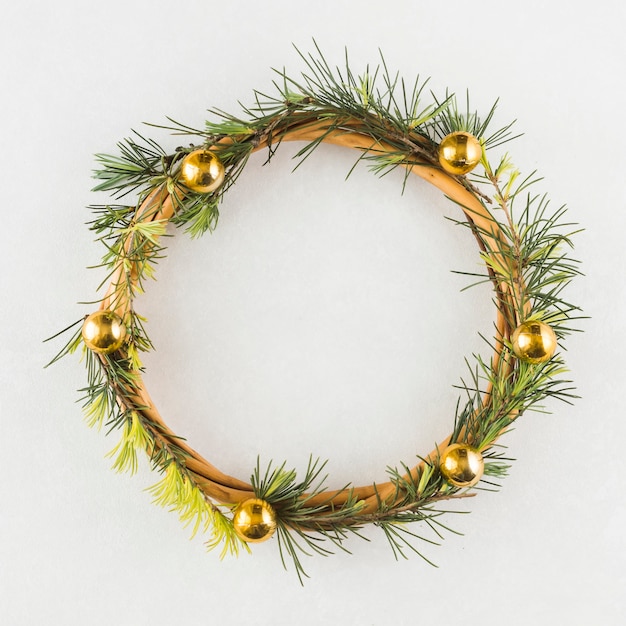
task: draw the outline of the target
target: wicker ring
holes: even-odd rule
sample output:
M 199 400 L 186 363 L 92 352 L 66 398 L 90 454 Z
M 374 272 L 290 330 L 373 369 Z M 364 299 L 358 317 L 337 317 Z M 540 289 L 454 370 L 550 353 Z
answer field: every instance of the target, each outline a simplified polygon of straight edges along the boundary
M 504 240 L 500 227 L 488 213 L 482 203 L 453 176 L 426 164 L 415 163 L 409 166 L 411 172 L 419 176 L 435 186 L 462 208 L 467 219 L 477 226 L 483 233 L 488 232 L 500 248 Z M 237 504 L 255 496 L 251 485 L 221 472 L 195 450 L 181 442 L 182 447 L 188 455 L 187 466 L 197 477 L 198 485 L 206 495 L 224 504 Z M 368 137 L 344 130 L 330 130 L 325 123 L 318 127 L 290 130 L 283 135 L 273 137 L 274 141 L 322 141 L 366 152 L 394 152 L 393 148 L 380 142 L 373 146 Z M 308 500 L 309 505 L 342 506 L 350 497 L 365 501 L 364 514 L 374 512 L 378 506 L 379 500 L 389 501 L 396 490 L 395 484 L 388 482 L 358 487 L 349 487 L 331 494 L 325 492 Z M 499 284 L 495 281 L 497 309 L 496 327 L 498 331 L 493 358 L 494 370 L 501 357 L 503 347 L 520 320 L 512 319 L 508 312 L 516 310 L 516 305 L 506 284 Z M 169 220 L 174 213 L 176 204 L 180 202 L 184 189 L 179 187 L 176 191 L 176 200 L 169 193 L 159 190 L 147 197 L 137 210 L 135 220 Z M 145 407 L 142 411 L 146 418 L 171 436 L 175 436 L 157 410 L 139 374 L 137 378 L 137 403 Z M 114 277 L 100 305 L 100 310 L 114 310 L 121 318 L 125 317 L 128 305 L 124 298 L 114 298 L 120 277 Z M 426 463 L 437 463 L 441 451 L 449 446 L 453 437 L 452 433 L 424 458 L 410 473 L 418 477 L 420 468 Z M 484 396 L 485 406 L 492 400 L 489 387 Z M 511 365 L 501 369 L 503 376 L 510 374 Z M 268 147 L 264 142 L 255 147 L 254 152 Z M 458 432 L 454 440 L 464 439 Z M 466 443 L 473 444 L 470 438 Z

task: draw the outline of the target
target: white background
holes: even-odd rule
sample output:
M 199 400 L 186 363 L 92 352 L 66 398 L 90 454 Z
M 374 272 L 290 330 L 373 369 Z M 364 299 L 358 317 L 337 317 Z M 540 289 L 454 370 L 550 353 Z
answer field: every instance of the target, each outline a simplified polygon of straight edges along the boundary
M 130 0 L 92 3 L 62 1 L 8 3 L 0 19 L 0 160 L 3 226 L 0 235 L 0 614 L 4 625 L 128 625 L 186 623 L 328 624 L 622 624 L 626 613 L 624 350 L 624 239 L 625 219 L 623 114 L 626 10 L 622 2 L 369 2 L 141 2 Z M 107 200 L 90 192 L 94 152 L 115 152 L 115 144 L 135 127 L 174 149 L 182 140 L 140 125 L 144 121 L 163 123 L 167 115 L 191 125 L 201 125 L 210 106 L 238 113 L 237 101 L 250 104 L 253 89 L 269 90 L 274 66 L 296 76 L 304 66 L 291 44 L 309 52 L 314 36 L 332 64 L 342 64 L 345 45 L 355 72 L 378 62 L 378 47 L 404 77 L 431 76 L 434 92 L 470 90 L 475 106 L 484 111 L 499 96 L 498 123 L 514 120 L 523 136 L 508 148 L 524 173 L 538 168 L 555 205 L 569 204 L 569 217 L 587 230 L 575 239 L 585 274 L 567 293 L 589 316 L 582 334 L 569 339 L 567 360 L 581 397 L 574 406 L 550 404 L 551 415 L 528 413 L 504 440 L 516 461 L 499 494 L 483 493 L 466 505 L 472 514 L 446 520 L 465 536 L 448 535 L 442 546 L 423 546 L 438 570 L 417 558 L 396 562 L 383 538 L 372 530 L 370 543 L 352 541 L 352 554 L 304 559 L 310 578 L 302 588 L 293 571 L 282 570 L 275 540 L 254 548 L 254 555 L 221 561 L 181 528 L 175 516 L 153 506 L 145 489 L 157 479 L 144 466 L 136 477 L 114 474 L 105 455 L 116 441 L 84 426 L 76 390 L 86 382 L 82 364 L 73 357 L 44 372 L 43 365 L 60 345 L 42 344 L 42 339 L 91 310 L 77 302 L 96 298 L 100 273 L 86 270 L 103 253 L 84 224 L 91 216 L 84 206 Z M 478 332 L 490 332 L 492 314 L 488 290 L 459 291 L 466 282 L 450 270 L 474 270 L 478 261 L 472 237 L 443 218 L 457 209 L 416 179 L 401 196 L 399 176 L 378 180 L 362 166 L 344 183 L 356 155 L 324 145 L 292 175 L 294 146 L 285 145 L 268 168 L 256 157 L 224 203 L 218 231 L 195 242 L 178 233 L 142 305 L 157 350 L 148 360 L 148 386 L 173 427 L 225 471 L 247 479 L 258 455 L 302 468 L 310 453 L 328 459 L 332 485 L 385 479 L 385 465 L 412 460 L 449 432 L 464 358 L 482 347 Z

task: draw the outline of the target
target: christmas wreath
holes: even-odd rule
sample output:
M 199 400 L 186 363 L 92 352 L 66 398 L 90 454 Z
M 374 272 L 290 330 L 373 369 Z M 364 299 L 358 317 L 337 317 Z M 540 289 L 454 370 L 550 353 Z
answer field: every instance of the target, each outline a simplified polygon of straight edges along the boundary
M 105 248 L 102 263 L 107 275 L 97 310 L 64 330 L 72 335 L 52 362 L 82 347 L 88 380 L 82 395 L 87 424 L 120 432 L 120 441 L 112 451 L 116 471 L 136 471 L 139 453 L 145 453 L 161 478 L 150 490 L 156 503 L 175 510 L 185 524 L 208 535 L 207 546 L 221 546 L 223 556 L 275 535 L 284 564 L 290 557 L 301 580 L 304 574 L 301 554 L 330 554 L 334 548 L 346 549 L 346 540 L 370 523 L 383 531 L 397 558 L 412 550 L 427 560 L 419 547 L 424 526 L 440 538 L 445 530 L 441 502 L 471 496 L 479 480 L 491 485 L 506 474 L 509 461 L 496 441 L 526 409 L 539 408 L 547 397 L 568 401 L 574 396 L 559 348 L 579 310 L 563 298 L 563 290 L 579 272 L 577 262 L 568 256 L 572 226 L 565 221 L 565 208 L 552 209 L 546 196 L 534 193 L 535 173 L 523 178 L 505 153 L 492 164 L 489 153 L 512 138 L 511 125 L 492 130 L 495 105 L 482 117 L 470 110 L 469 101 L 462 111 L 453 95 L 424 103 L 424 80 L 409 84 L 388 71 L 384 59 L 379 69 L 356 76 L 349 67 L 331 68 L 317 47 L 313 54 L 299 54 L 307 67 L 297 81 L 281 71 L 273 97 L 255 92 L 254 104 L 237 117 L 218 110 L 202 130 L 170 122 L 169 129 L 195 137 L 193 144 L 167 153 L 155 141 L 136 134 L 120 143 L 118 156 L 98 155 L 97 190 L 111 192 L 118 200 L 133 191 L 137 202 L 91 207 L 96 215 L 89 225 Z M 219 206 L 255 151 L 266 150 L 269 160 L 284 140 L 305 142 L 297 157 L 306 158 L 323 142 L 351 148 L 380 176 L 396 168 L 418 175 L 441 190 L 459 209 L 459 220 L 476 239 L 484 268 L 474 282 L 491 282 L 496 310 L 494 337 L 484 339 L 492 356 L 467 359 L 471 376 L 460 384 L 463 390 L 449 437 L 411 463 L 388 468 L 386 482 L 329 490 L 323 462 L 312 457 L 302 478 L 284 465 L 257 466 L 247 482 L 221 472 L 170 429 L 151 399 L 143 380 L 142 353 L 153 349 L 144 319 L 136 309 L 136 299 L 154 273 L 154 262 L 164 257 L 162 238 L 169 224 L 185 228 L 193 238 L 217 227 Z

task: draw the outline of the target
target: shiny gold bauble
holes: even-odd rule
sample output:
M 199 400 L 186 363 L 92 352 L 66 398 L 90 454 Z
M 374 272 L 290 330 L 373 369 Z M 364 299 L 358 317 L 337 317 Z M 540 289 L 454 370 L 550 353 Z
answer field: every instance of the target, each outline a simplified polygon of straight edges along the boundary
M 482 157 L 482 148 L 479 140 L 468 132 L 457 131 L 446 136 L 442 141 L 439 147 L 439 161 L 443 169 L 447 172 L 454 175 L 464 175 L 471 171 L 480 161 Z
M 471 487 L 477 483 L 483 475 L 484 467 L 483 457 L 478 450 L 466 444 L 455 443 L 446 448 L 440 458 L 440 470 L 445 479 L 451 484 L 457 487 Z
M 91 314 L 85 319 L 82 329 L 82 335 L 85 345 L 93 351 L 102 354 L 109 354 L 119 349 L 124 343 L 126 336 L 126 328 L 121 319 L 116 313 L 108 310 L 100 310 Z
M 203 193 L 209 193 L 215 190 L 224 182 L 225 174 L 225 170 L 224 166 L 218 157 L 212 152 L 208 150 L 198 149 L 186 155 L 183 159 L 181 163 L 179 180 L 188 188 L 194 192 Z
M 549 360 L 555 353 L 557 346 L 557 339 L 555 334 L 551 327 L 543 322 L 536 320 L 525 322 L 518 326 L 513 333 L 511 337 L 511 341 L 514 353 L 520 360 L 534 364 L 542 363 Z
M 263 499 L 253 498 L 240 503 L 235 510 L 233 517 L 233 522 L 235 531 L 240 538 L 246 542 L 255 543 L 262 542 L 270 538 L 274 533 L 276 529 L 276 516 L 274 511 L 270 504 Z

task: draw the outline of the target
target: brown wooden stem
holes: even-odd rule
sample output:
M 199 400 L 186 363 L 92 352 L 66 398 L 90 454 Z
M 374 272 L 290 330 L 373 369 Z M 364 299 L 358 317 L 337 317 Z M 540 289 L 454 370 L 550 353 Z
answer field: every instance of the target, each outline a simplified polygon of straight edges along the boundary
M 496 258 L 500 255 L 496 251 L 507 245 L 502 231 L 477 196 L 456 178 L 416 156 L 416 161 L 405 166 L 412 173 L 432 184 L 460 206 L 469 222 L 474 225 L 480 234 L 477 238 L 483 249 L 485 240 L 492 256 Z M 322 138 L 323 142 L 371 153 L 397 153 L 397 148 L 350 129 L 347 122 L 341 129 L 330 128 L 328 122 L 321 121 L 317 123 L 290 127 L 279 136 L 266 134 L 254 148 L 254 152 L 267 147 L 269 141 L 313 141 Z M 185 463 L 196 479 L 199 487 L 210 497 L 223 504 L 236 504 L 254 495 L 250 484 L 221 472 L 183 441 L 177 438 L 176 443 L 188 456 Z M 380 500 L 391 506 L 398 497 L 397 486 L 394 481 L 327 492 L 308 498 L 307 503 L 311 507 L 323 504 L 339 508 L 352 498 L 364 501 L 363 515 L 372 515 L 379 507 Z M 510 285 L 499 281 L 491 274 L 497 294 L 496 343 L 491 365 L 507 375 L 513 371 L 513 364 L 508 356 L 505 364 L 500 363 L 505 342 L 518 322 L 516 302 L 521 302 L 521 294 L 512 294 Z M 174 215 L 176 204 L 163 187 L 152 192 L 137 210 L 137 219 L 168 220 Z M 101 308 L 113 308 L 122 315 L 128 306 L 126 291 L 119 288 L 125 279 L 121 265 L 112 278 L 111 283 L 101 303 Z M 174 438 L 174 433 L 169 429 L 150 398 L 139 373 L 137 373 L 137 405 L 150 408 L 141 409 L 144 416 L 168 436 Z M 436 446 L 421 462 L 410 470 L 410 478 L 417 480 L 425 463 L 436 464 L 440 453 L 451 441 L 451 434 Z M 491 384 L 483 395 L 484 408 L 492 402 Z M 502 257 L 503 267 L 508 266 Z M 131 281 L 137 278 L 131 275 Z

